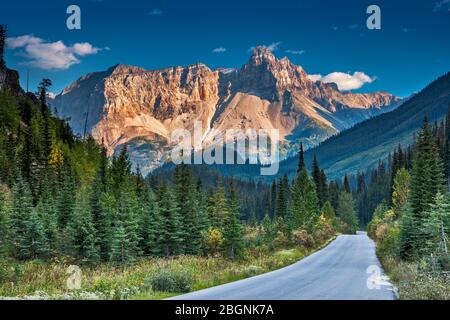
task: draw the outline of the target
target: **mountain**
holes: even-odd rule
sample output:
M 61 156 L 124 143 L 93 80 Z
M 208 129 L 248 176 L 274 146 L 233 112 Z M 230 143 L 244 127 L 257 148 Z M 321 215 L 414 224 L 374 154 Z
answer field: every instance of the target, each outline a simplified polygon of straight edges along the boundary
M 341 178 L 346 174 L 354 174 L 359 170 L 363 171 L 375 166 L 380 159 L 387 159 L 388 154 L 394 150 L 399 144 L 406 146 L 410 145 L 413 141 L 414 134 L 418 131 L 426 116 L 431 123 L 444 119 L 450 107 L 450 73 L 447 73 L 433 82 L 394 111 L 386 113 L 361 123 L 346 131 L 326 141 L 316 148 L 309 150 L 305 153 L 305 160 L 310 168 L 314 155 L 317 155 L 318 161 L 330 178 Z M 293 178 L 296 171 L 299 157 L 294 157 L 281 163 L 280 175 L 287 174 Z
M 93 135 L 96 140 L 105 143 L 111 155 L 124 145 L 128 145 L 130 155 L 135 164 L 139 164 L 145 174 L 165 163 L 173 144 L 170 140 L 173 130 L 183 128 L 192 132 L 196 121 L 202 123 L 205 133 L 201 142 L 203 148 L 212 145 L 216 133 L 223 133 L 228 129 L 279 129 L 284 156 L 293 155 L 300 140 L 309 148 L 340 132 L 376 115 L 393 110 L 399 105 L 400 99 L 387 93 L 358 94 L 339 91 L 336 84 L 328 84 L 312 81 L 302 67 L 295 65 L 286 58 L 278 59 L 266 47 L 256 47 L 248 63 L 240 69 L 219 69 L 214 71 L 200 63 L 184 67 L 176 67 L 154 71 L 148 71 L 134 66 L 118 65 L 106 71 L 86 75 L 65 89 L 50 102 L 60 116 L 70 119 L 70 123 L 76 133 L 83 134 L 85 130 Z

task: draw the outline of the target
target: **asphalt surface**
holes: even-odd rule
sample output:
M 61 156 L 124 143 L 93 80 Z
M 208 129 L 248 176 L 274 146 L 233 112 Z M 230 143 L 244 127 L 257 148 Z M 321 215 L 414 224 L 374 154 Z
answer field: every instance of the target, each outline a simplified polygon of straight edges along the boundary
M 374 242 L 367 237 L 366 233 L 361 232 L 353 236 L 340 236 L 325 248 L 288 267 L 273 272 L 236 282 L 176 297 L 171 300 L 299 300 L 392 300 L 396 298 L 393 287 L 384 275 L 380 264 L 376 256 Z

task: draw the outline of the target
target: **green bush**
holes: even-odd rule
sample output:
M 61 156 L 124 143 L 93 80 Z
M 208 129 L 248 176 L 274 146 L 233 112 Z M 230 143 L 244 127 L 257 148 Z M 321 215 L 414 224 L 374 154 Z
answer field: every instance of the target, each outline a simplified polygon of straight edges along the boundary
M 148 283 L 154 291 L 166 292 L 173 293 L 186 293 L 192 291 L 194 281 L 191 273 L 185 270 L 179 270 L 168 268 L 163 268 L 158 270 L 155 274 L 151 275 L 148 281 Z

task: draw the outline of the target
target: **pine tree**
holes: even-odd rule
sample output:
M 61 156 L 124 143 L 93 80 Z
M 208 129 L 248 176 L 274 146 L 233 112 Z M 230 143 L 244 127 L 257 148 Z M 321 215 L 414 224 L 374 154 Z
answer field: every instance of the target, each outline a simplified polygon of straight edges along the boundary
M 164 182 L 159 186 L 157 198 L 158 198 L 158 204 L 160 215 L 161 227 L 159 231 L 159 238 L 158 240 L 159 246 L 157 254 L 167 256 L 175 256 L 183 253 L 182 245 L 184 240 L 183 236 L 184 236 L 183 228 L 178 206 L 174 195 L 172 191 Z
M 37 212 L 33 209 L 30 215 L 26 217 L 26 219 L 24 222 L 25 226 L 24 235 L 20 247 L 20 256 L 27 259 L 46 258 L 50 253 L 50 248 L 47 236 L 44 227 L 43 222 Z
M 286 218 L 288 215 L 288 194 L 289 184 L 287 176 L 284 176 L 284 177 L 280 179 L 278 184 L 277 191 L 277 197 L 275 211 L 275 217 L 278 218 Z
M 0 185 L 0 259 L 6 256 L 8 252 L 8 237 L 7 237 L 9 230 L 8 225 L 9 223 L 11 207 L 10 194 L 9 190 L 4 186 Z
M 117 201 L 115 197 L 111 193 L 107 192 L 103 192 L 100 197 L 100 209 L 97 218 L 97 222 L 95 226 L 97 233 L 98 242 L 100 254 L 101 259 L 105 261 L 110 259 L 111 247 L 112 240 L 114 233 L 113 226 L 113 222 L 118 220 L 117 211 Z M 94 211 L 93 213 L 93 219 L 94 217 Z
M 393 185 L 392 202 L 394 211 L 398 217 L 402 209 L 408 204 L 410 189 L 409 191 L 411 177 L 409 173 L 406 169 L 402 168 L 397 171 L 395 176 Z
M 54 254 L 58 249 L 58 226 L 57 213 L 53 198 L 49 192 L 45 192 L 42 198 L 38 203 L 35 209 L 39 219 L 42 223 L 43 228 L 47 239 L 49 244 L 49 253 Z
M 230 185 L 229 191 L 228 206 L 223 224 L 224 248 L 225 253 L 230 259 L 234 259 L 242 253 L 243 245 L 243 232 L 242 227 L 239 220 L 239 198 L 237 194 L 233 180 L 231 180 Z
M 140 240 L 140 248 L 142 252 L 146 255 L 154 254 L 158 252 L 159 242 L 159 233 L 161 229 L 162 223 L 160 216 L 159 209 L 157 203 L 156 198 L 153 192 L 147 191 L 139 197 L 139 203 L 141 204 L 138 208 L 138 217 L 139 221 L 138 226 L 139 226 L 138 233 Z
M 100 258 L 96 232 L 90 207 L 88 202 L 86 190 L 80 190 L 78 194 L 75 208 L 69 219 L 66 229 L 67 240 L 70 241 L 70 251 L 74 253 L 74 255 L 89 263 L 93 263 L 99 260 Z
M 427 255 L 433 254 L 438 255 L 443 255 L 447 256 L 449 253 L 450 218 L 450 203 L 448 197 L 440 193 L 438 193 L 435 198 L 434 202 L 428 210 L 422 226 L 421 227 L 425 241 L 421 244 L 420 253 Z
M 212 209 L 212 226 L 215 228 L 221 229 L 224 219 L 227 214 L 227 208 L 228 210 L 225 192 L 223 186 L 222 178 L 220 176 L 219 178 L 217 184 L 216 192 L 214 196 L 214 205 Z
M 299 174 L 305 167 L 306 169 L 304 154 L 303 142 L 302 144 L 301 142 L 300 147 L 299 156 L 299 160 L 297 174 Z
M 56 204 L 58 215 L 58 221 L 59 227 L 62 231 L 66 227 L 69 219 L 72 215 L 74 210 L 75 205 L 76 187 L 74 179 L 74 174 L 70 166 L 66 160 L 63 167 L 62 172 L 60 177 L 59 188 L 57 196 Z
M 21 259 L 26 259 L 30 258 L 30 250 L 29 235 L 27 235 L 27 230 L 32 226 L 29 222 L 33 213 L 32 197 L 30 189 L 28 184 L 19 178 L 17 182 L 14 184 L 12 192 L 13 194 L 13 200 L 9 222 L 9 243 L 13 257 Z
M 128 243 L 127 249 L 127 257 L 130 262 L 136 259 L 141 253 L 139 246 L 141 240 L 139 237 L 139 218 L 137 214 L 137 199 L 135 194 L 133 190 L 123 190 L 119 199 L 118 204 L 118 208 L 117 217 L 118 221 L 115 222 L 117 227 L 122 227 L 124 228 Z
M 183 232 L 184 246 L 184 251 L 185 253 L 194 255 L 199 253 L 201 248 L 201 227 L 199 224 L 199 211 L 197 199 L 192 181 L 192 174 L 188 166 L 183 163 L 175 168 L 175 174 L 174 172 L 177 205 L 180 210 L 180 214 L 184 228 Z
M 343 184 L 342 191 L 349 193 L 351 193 L 351 189 L 348 176 L 346 175 L 345 175 Z
M 339 195 L 339 204 L 337 212 L 338 217 L 346 224 L 346 228 L 345 232 L 351 234 L 355 234 L 358 228 L 359 223 L 356 212 L 354 200 L 352 194 L 344 191 Z
M 273 219 L 275 218 L 276 207 L 277 203 L 277 184 L 275 180 L 272 183 L 270 195 L 270 203 L 269 214 L 272 220 Z
M 314 182 L 309 177 L 305 167 L 303 168 L 296 179 L 292 188 L 292 205 L 293 225 L 294 229 L 300 227 L 311 233 L 312 232 L 317 222 L 319 217 L 318 201 Z
M 127 249 L 129 244 L 124 226 L 118 224 L 114 229 L 114 233 L 112 238 L 110 258 L 110 261 L 122 266 L 128 263 L 134 259 L 134 258 Z
M 109 171 L 111 184 L 110 189 L 116 197 L 119 200 L 121 192 L 124 188 L 124 184 L 128 183 L 127 182 L 127 178 L 131 175 L 131 163 L 128 156 L 127 146 L 125 145 L 121 150 L 119 155 L 112 159 L 111 167 Z
M 328 220 L 332 222 L 335 220 L 335 211 L 330 202 L 328 200 L 324 205 L 322 209 L 322 215 Z
M 426 240 L 426 236 L 421 228 L 428 215 L 428 210 L 433 203 L 437 194 L 444 191 L 443 169 L 440 161 L 435 140 L 432 135 L 432 131 L 426 118 L 418 137 L 417 144 L 417 154 L 414 162 L 411 181 L 411 188 L 410 197 L 412 213 L 412 224 L 414 227 L 409 229 L 410 234 L 403 234 L 404 237 L 408 238 L 412 244 L 410 252 L 404 252 L 404 256 L 418 256 L 420 247 Z

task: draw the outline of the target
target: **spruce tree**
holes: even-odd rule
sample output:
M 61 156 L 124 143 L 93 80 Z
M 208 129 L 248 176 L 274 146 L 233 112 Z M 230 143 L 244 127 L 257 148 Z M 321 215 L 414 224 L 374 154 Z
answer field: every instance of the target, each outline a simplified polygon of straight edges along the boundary
M 30 249 L 29 236 L 26 231 L 32 226 L 30 223 L 33 212 L 32 195 L 28 184 L 19 178 L 17 182 L 14 184 L 12 192 L 13 196 L 13 200 L 9 222 L 9 244 L 12 251 L 13 257 L 20 259 L 26 259 L 30 258 Z
M 22 258 L 30 259 L 45 258 L 49 256 L 50 252 L 50 247 L 48 239 L 45 231 L 43 222 L 41 218 L 35 209 L 33 209 L 24 222 L 25 228 L 23 238 L 22 237 L 19 251 Z
M 47 190 L 42 198 L 38 203 L 35 209 L 39 219 L 42 223 L 46 237 L 48 241 L 49 245 L 49 249 L 51 254 L 55 253 L 59 249 L 58 244 L 58 226 L 57 213 L 53 198 L 51 194 Z
M 357 213 L 356 213 L 354 200 L 352 194 L 344 191 L 339 195 L 339 204 L 337 212 L 338 217 L 346 224 L 346 228 L 345 232 L 351 234 L 355 234 L 358 228 L 359 222 L 358 223 Z
M 183 249 L 182 245 L 184 241 L 184 235 L 181 217 L 180 218 L 179 210 L 176 199 L 172 191 L 165 183 L 162 183 L 158 190 L 158 204 L 160 215 L 161 226 L 159 232 L 159 237 L 158 242 L 160 246 L 158 249 L 158 254 L 165 256 L 175 256 L 183 253 Z
M 308 175 L 306 168 L 303 168 L 294 182 L 292 189 L 292 203 L 293 227 L 296 228 L 300 227 L 303 228 L 309 232 L 313 232 L 315 226 L 319 218 L 320 212 L 319 214 L 318 202 L 315 185 Z
M 217 184 L 216 192 L 213 199 L 214 199 L 214 205 L 212 209 L 212 225 L 214 228 L 221 229 L 224 219 L 227 214 L 228 207 L 227 204 L 226 197 L 223 185 L 222 179 L 223 178 L 219 177 Z
M 288 194 L 289 184 L 287 176 L 284 176 L 284 177 L 280 179 L 278 184 L 277 191 L 277 197 L 275 211 L 275 217 L 278 218 L 286 218 L 288 215 Z
M 421 245 L 420 249 L 420 253 L 427 255 L 433 254 L 436 255 L 443 255 L 448 256 L 449 252 L 450 221 L 450 203 L 448 197 L 443 194 L 438 193 L 435 198 L 434 203 L 430 205 L 423 223 L 421 227 L 424 237 L 424 241 Z
M 417 256 L 423 243 L 426 241 L 426 236 L 421 227 L 428 216 L 430 206 L 434 203 L 436 195 L 444 192 L 444 182 L 442 165 L 441 165 L 435 140 L 432 134 L 432 131 L 426 118 L 418 136 L 417 143 L 417 153 L 414 162 L 411 181 L 411 187 L 410 198 L 412 213 L 411 219 L 414 227 L 409 229 L 410 234 L 403 234 L 404 237 L 409 238 L 411 252 L 403 252 L 407 256 Z
M 97 219 L 96 228 L 99 248 L 100 254 L 101 259 L 105 261 L 110 259 L 111 247 L 112 240 L 114 233 L 113 226 L 113 222 L 118 221 L 117 210 L 117 201 L 115 197 L 111 193 L 107 192 L 103 192 L 100 197 L 100 208 Z
M 301 143 L 300 146 L 299 157 L 299 161 L 298 165 L 297 174 L 298 174 L 306 167 L 305 163 L 304 152 L 303 143 Z
M 243 245 L 243 230 L 239 218 L 239 199 L 235 185 L 233 180 L 230 181 L 229 195 L 227 203 L 228 203 L 228 209 L 226 212 L 223 224 L 222 232 L 224 237 L 224 243 L 223 243 L 225 255 L 229 257 L 230 259 L 234 259 L 242 253 Z
M 0 259 L 6 256 L 8 252 L 8 237 L 7 237 L 9 230 L 8 226 L 10 215 L 11 204 L 10 197 L 10 193 L 8 189 L 4 186 L 0 185 Z
M 97 239 L 97 234 L 94 225 L 92 213 L 88 202 L 86 190 L 80 190 L 78 194 L 75 209 L 70 217 L 65 231 L 67 239 L 70 243 L 69 248 L 72 253 L 86 262 L 91 263 L 98 261 L 100 257 Z

